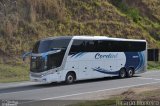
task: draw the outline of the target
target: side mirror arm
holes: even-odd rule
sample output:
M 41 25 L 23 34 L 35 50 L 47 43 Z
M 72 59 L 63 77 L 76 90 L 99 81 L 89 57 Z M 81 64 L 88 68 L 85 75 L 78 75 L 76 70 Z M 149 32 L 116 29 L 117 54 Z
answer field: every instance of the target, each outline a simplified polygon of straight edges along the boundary
M 32 52 L 27 52 L 23 54 L 22 57 L 23 61 L 25 61 L 25 59 L 29 56 L 31 56 Z

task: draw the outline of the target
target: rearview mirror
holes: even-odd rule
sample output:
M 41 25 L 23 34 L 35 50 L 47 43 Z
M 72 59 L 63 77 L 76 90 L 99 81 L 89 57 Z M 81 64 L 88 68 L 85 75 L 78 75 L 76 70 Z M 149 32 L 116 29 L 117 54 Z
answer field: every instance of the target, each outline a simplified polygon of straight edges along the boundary
M 28 56 L 31 56 L 32 52 L 25 52 L 22 54 L 22 58 L 24 62 L 25 60 Z

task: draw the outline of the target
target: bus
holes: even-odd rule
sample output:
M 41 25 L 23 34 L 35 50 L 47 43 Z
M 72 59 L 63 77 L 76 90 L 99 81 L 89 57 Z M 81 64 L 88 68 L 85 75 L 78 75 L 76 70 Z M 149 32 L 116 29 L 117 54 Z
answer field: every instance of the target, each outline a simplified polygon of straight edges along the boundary
M 127 39 L 121 38 L 114 38 L 103 36 L 63 36 L 59 37 L 51 37 L 40 40 L 36 42 L 34 46 L 31 54 L 30 73 L 30 77 L 31 81 L 41 82 L 43 83 L 60 82 L 64 81 L 69 84 L 79 80 L 93 79 L 100 78 L 118 76 L 121 78 L 131 77 L 135 74 L 142 73 L 146 71 L 147 63 L 147 44 L 146 40 Z

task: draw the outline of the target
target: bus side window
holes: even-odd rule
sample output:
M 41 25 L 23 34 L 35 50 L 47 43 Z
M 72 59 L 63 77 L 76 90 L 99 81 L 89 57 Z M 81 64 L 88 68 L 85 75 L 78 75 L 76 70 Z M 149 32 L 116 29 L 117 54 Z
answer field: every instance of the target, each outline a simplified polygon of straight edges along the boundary
M 69 54 L 74 54 L 80 52 L 84 52 L 85 46 L 85 42 L 82 40 L 74 40 L 70 50 Z
M 90 40 L 86 41 L 85 42 L 85 51 L 88 52 L 94 52 L 94 41 Z

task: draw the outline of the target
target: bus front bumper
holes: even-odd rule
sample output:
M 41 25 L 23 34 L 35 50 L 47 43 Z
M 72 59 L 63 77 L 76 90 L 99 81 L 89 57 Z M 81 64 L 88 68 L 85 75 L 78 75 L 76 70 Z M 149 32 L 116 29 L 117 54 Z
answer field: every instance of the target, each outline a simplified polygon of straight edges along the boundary
M 34 76 L 30 75 L 30 80 L 34 82 L 48 83 L 57 82 L 58 82 L 59 77 L 58 76 L 54 74 L 49 74 L 51 75 L 48 75 L 40 77 L 32 77 Z

